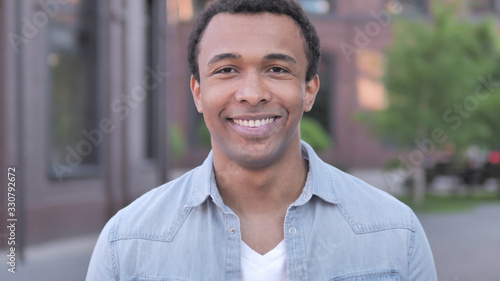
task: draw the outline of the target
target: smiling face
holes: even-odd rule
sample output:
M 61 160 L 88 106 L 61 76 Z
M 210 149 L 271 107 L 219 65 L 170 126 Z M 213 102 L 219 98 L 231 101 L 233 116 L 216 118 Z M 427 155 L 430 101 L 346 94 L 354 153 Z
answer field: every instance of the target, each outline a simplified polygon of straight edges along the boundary
M 286 158 L 289 153 L 300 153 L 300 144 L 299 125 L 303 112 L 311 110 L 319 85 L 317 76 L 307 82 L 305 80 L 308 63 L 304 49 L 304 41 L 299 28 L 292 19 L 287 16 L 267 13 L 255 14 L 236 14 L 220 13 L 211 20 L 204 33 L 199 45 L 200 52 L 198 58 L 200 81 L 191 78 L 191 88 L 198 111 L 203 113 L 205 121 L 210 132 L 215 161 L 231 161 L 248 168 L 263 168 Z

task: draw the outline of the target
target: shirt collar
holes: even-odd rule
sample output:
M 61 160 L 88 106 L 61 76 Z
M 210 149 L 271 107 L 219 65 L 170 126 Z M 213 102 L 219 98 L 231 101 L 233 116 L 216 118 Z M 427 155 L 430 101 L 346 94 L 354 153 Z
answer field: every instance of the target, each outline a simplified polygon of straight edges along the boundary
M 191 193 L 185 207 L 192 207 L 200 205 L 210 196 L 211 192 L 211 184 L 215 185 L 215 180 L 213 168 L 213 151 L 211 151 L 206 159 L 202 165 L 196 168 L 193 172 L 193 178 L 191 190 Z
M 303 192 L 293 205 L 297 206 L 306 204 L 311 199 L 313 195 L 317 196 L 327 202 L 333 204 L 340 203 L 337 193 L 336 183 L 330 171 L 332 167 L 321 160 L 310 145 L 303 141 L 301 141 L 301 147 L 303 156 L 309 161 L 309 171 L 306 183 Z
M 301 147 L 303 156 L 309 161 L 309 171 L 305 185 L 301 195 L 292 205 L 297 206 L 305 204 L 315 195 L 327 202 L 334 204 L 339 203 L 334 179 L 329 171 L 331 167 L 320 159 L 309 144 L 301 140 Z M 202 165 L 195 169 L 194 179 L 192 183 L 191 193 L 185 207 L 192 207 L 200 205 L 210 196 L 216 205 L 225 210 L 226 209 L 216 185 L 213 166 L 213 151 L 211 151 Z

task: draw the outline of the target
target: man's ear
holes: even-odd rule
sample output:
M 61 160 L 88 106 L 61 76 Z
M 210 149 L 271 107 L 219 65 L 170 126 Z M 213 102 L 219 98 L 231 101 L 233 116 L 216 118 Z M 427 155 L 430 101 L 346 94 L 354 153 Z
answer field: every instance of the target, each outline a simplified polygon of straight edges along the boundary
M 201 113 L 203 112 L 202 107 L 202 102 L 201 95 L 200 84 L 195 78 L 193 75 L 191 75 L 190 86 L 192 94 L 194 99 L 195 105 L 196 106 L 199 113 Z
M 305 112 L 309 112 L 312 108 L 318 91 L 320 86 L 320 83 L 319 76 L 316 74 L 310 81 L 306 82 L 305 98 L 304 109 Z

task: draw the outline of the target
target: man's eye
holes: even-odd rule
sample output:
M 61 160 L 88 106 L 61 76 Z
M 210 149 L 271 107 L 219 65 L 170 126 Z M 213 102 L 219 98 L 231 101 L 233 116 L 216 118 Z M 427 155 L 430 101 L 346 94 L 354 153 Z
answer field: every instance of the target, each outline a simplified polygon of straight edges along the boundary
M 279 67 L 273 67 L 269 70 L 272 72 L 277 73 L 288 73 L 288 71 L 283 68 Z
M 217 71 L 216 72 L 218 75 L 219 73 L 222 74 L 233 73 L 236 71 L 233 68 L 229 67 L 225 67 L 221 69 L 220 69 Z

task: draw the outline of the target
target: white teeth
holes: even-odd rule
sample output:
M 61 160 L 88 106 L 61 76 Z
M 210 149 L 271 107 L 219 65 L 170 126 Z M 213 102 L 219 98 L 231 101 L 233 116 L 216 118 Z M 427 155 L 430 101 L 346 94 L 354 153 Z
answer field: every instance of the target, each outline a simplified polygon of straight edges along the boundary
M 237 119 L 233 119 L 233 122 L 241 126 L 246 127 L 257 128 L 271 123 L 275 121 L 275 118 L 266 118 L 268 119 L 256 120 L 247 120 Z

